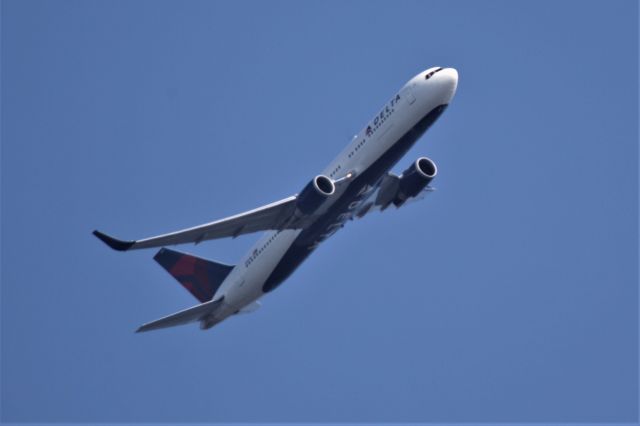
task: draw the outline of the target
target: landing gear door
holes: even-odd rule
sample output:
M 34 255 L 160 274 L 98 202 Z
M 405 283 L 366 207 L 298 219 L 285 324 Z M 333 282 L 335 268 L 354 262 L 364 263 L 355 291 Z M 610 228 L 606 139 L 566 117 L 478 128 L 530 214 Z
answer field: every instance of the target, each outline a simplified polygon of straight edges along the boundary
M 400 92 L 400 96 L 410 105 L 414 103 L 416 99 L 413 93 L 412 88 L 411 86 L 407 86 Z

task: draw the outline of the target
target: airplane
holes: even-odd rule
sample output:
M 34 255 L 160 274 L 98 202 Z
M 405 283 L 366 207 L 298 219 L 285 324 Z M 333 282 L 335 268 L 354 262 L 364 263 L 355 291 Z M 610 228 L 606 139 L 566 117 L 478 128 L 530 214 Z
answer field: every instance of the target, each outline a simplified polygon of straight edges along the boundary
M 432 67 L 414 76 L 380 108 L 378 112 L 325 169 L 306 184 L 298 194 L 249 211 L 198 226 L 158 236 L 132 241 L 119 240 L 96 230 L 92 233 L 114 250 L 123 251 L 162 247 L 153 258 L 190 292 L 200 304 L 142 325 L 137 333 L 196 322 L 205 330 L 236 314 L 251 312 L 260 306 L 259 298 L 277 288 L 325 240 L 342 228 L 347 221 L 360 218 L 371 212 L 385 210 L 391 206 L 398 208 L 433 191 L 430 183 L 437 173 L 436 163 L 426 157 L 417 158 L 400 176 L 389 171 L 442 114 L 456 93 L 459 73 L 453 68 Z M 227 265 L 169 249 L 163 246 L 190 243 L 198 244 L 203 241 L 237 236 L 261 231 L 266 231 L 237 265 Z

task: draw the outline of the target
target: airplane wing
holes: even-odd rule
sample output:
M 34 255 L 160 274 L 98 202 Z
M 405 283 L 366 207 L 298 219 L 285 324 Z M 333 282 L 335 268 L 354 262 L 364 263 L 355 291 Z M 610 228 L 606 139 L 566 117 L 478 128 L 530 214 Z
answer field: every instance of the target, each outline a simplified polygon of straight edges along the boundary
M 399 208 L 405 205 L 422 199 L 428 194 L 436 190 L 431 186 L 427 185 L 415 195 L 404 199 L 399 199 L 398 196 L 400 189 L 400 181 L 401 177 L 389 172 L 387 175 L 383 176 L 376 189 L 367 202 L 362 205 L 358 210 L 354 212 L 354 217 L 361 218 L 374 211 L 385 211 L 389 206 L 393 206 Z
M 123 251 L 148 248 L 187 243 L 197 243 L 207 240 L 229 237 L 236 237 L 240 235 L 261 231 L 282 229 L 295 210 L 296 206 L 296 196 L 291 196 L 282 200 L 236 215 L 202 225 L 166 234 L 139 240 L 127 241 L 114 238 L 96 230 L 92 233 L 114 250 Z

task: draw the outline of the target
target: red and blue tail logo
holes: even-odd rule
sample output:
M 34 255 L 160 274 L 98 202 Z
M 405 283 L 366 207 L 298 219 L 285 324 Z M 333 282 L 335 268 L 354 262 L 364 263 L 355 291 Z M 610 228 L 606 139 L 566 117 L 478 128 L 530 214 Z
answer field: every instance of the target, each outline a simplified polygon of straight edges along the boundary
M 203 303 L 211 300 L 218 289 L 233 268 L 233 266 L 219 263 L 168 249 L 162 248 L 153 258 L 190 292 L 197 299 Z

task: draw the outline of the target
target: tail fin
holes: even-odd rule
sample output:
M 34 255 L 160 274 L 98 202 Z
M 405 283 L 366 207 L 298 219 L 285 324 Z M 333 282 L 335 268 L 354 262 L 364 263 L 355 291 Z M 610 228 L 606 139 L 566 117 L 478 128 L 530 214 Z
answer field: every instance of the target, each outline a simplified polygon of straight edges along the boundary
M 202 303 L 210 301 L 217 290 L 233 268 L 233 266 L 219 263 L 197 257 L 168 249 L 162 248 L 153 258 L 177 280 L 195 297 Z

